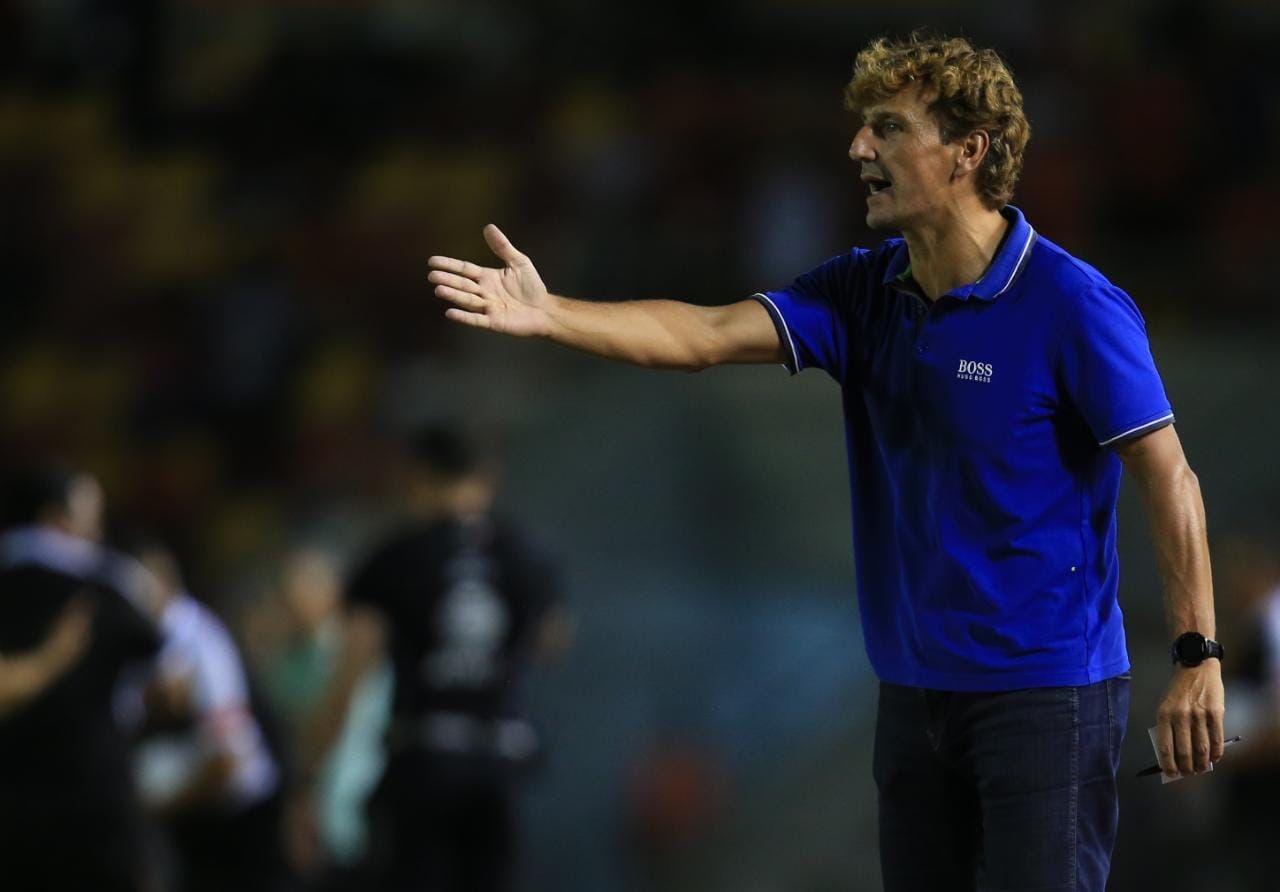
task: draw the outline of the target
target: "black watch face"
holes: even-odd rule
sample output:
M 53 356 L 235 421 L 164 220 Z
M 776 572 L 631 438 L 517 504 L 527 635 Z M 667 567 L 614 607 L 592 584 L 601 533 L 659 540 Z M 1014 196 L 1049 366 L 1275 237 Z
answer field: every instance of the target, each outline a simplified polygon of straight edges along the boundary
M 1179 661 L 1188 664 L 1197 664 L 1203 661 L 1205 657 L 1205 637 L 1197 633 L 1188 633 L 1179 637 L 1176 644 Z

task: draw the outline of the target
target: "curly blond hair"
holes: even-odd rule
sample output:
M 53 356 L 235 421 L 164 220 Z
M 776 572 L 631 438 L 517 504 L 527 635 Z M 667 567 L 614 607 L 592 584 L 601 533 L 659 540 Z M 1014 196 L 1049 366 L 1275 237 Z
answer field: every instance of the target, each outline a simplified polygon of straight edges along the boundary
M 991 208 L 1000 208 L 1011 200 L 1022 165 L 1023 152 L 1030 136 L 1030 126 L 1022 109 L 1023 98 L 1007 66 L 993 49 L 976 49 L 964 38 L 926 37 L 917 33 L 904 40 L 877 39 L 857 55 L 852 78 L 845 88 L 845 107 L 856 114 L 914 84 L 919 84 L 932 116 L 937 120 L 944 143 L 981 129 L 988 134 L 990 145 L 979 171 L 977 184 L 980 197 Z

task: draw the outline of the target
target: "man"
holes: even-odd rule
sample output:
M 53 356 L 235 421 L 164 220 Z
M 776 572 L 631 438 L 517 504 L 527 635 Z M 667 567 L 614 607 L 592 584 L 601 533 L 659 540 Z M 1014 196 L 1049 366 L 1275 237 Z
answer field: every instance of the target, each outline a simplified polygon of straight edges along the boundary
M 338 735 L 358 680 L 389 655 L 394 675 L 386 770 L 370 804 L 372 860 L 379 888 L 408 892 L 499 892 L 513 887 L 517 854 L 518 782 L 540 748 L 539 737 L 525 715 L 524 688 L 531 662 L 563 642 L 563 621 L 556 609 L 556 587 L 549 563 L 515 530 L 492 515 L 497 473 L 478 448 L 457 430 L 434 426 L 419 433 L 410 444 L 405 484 L 409 521 L 359 567 L 347 587 L 342 649 L 325 702 L 303 743 L 302 770 L 310 775 Z
M 166 547 L 151 539 L 138 545 L 135 554 L 158 582 L 158 606 L 163 643 L 147 695 L 149 732 L 139 748 L 137 761 L 140 787 L 146 807 L 161 821 L 176 854 L 177 888 L 190 892 L 233 890 L 240 892 L 266 892 L 283 887 L 285 876 L 280 842 L 279 795 L 282 774 L 251 704 L 250 689 L 239 651 L 228 629 L 216 615 L 187 592 L 176 560 Z
M 1167 615 L 1180 660 L 1157 714 L 1159 761 L 1168 774 L 1204 771 L 1222 755 L 1223 696 L 1215 628 L 1203 508 L 1196 478 L 1187 466 L 1139 314 L 1130 299 L 1094 270 L 1040 236 L 1010 201 L 1029 133 L 1018 88 L 998 55 L 958 39 L 913 39 L 875 42 L 859 54 L 845 103 L 862 120 L 849 151 L 868 189 L 868 225 L 904 236 L 833 258 L 785 288 L 727 306 L 704 307 L 669 301 L 592 304 L 549 294 L 531 262 L 493 225 L 484 232 L 503 269 L 433 256 L 430 279 L 453 321 L 519 336 L 542 337 L 586 352 L 647 366 L 696 370 L 723 363 L 783 363 L 792 371 L 820 367 L 842 384 L 850 463 L 858 591 L 869 657 L 881 681 L 874 771 L 880 793 L 881 860 L 886 889 L 1103 889 L 1117 825 L 1116 772 L 1128 705 L 1127 657 L 1118 598 L 1114 516 L 1122 464 L 1143 492 L 1165 584 Z
M 132 784 L 127 744 L 112 714 L 117 684 L 124 670 L 154 654 L 160 642 L 153 622 L 154 585 L 148 574 L 132 560 L 97 543 L 101 535 L 103 500 L 100 485 L 89 475 L 53 468 L 23 476 L 6 493 L 4 508 L 9 527 L 0 537 L 0 651 L 27 651 L 66 621 L 66 610 L 90 609 L 92 616 L 85 652 L 21 708 L 0 720 L 0 863 L 5 881 L 17 889 L 78 890 L 136 890 L 144 884 L 139 816 Z

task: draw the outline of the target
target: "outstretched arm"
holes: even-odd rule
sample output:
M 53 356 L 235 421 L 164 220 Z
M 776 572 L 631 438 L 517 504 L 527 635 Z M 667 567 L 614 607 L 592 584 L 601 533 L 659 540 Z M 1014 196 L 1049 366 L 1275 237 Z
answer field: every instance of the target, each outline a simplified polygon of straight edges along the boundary
M 1204 507 L 1197 478 L 1188 465 L 1174 427 L 1170 425 L 1117 448 L 1126 469 L 1139 484 L 1148 516 L 1159 570 L 1164 584 L 1165 611 L 1171 639 L 1191 630 L 1211 638 L 1215 636 L 1215 617 Z M 1223 756 L 1224 690 L 1219 659 L 1208 659 L 1195 668 L 1177 666 L 1157 714 L 1157 752 L 1160 765 L 1167 774 L 1202 772 Z
M 718 364 L 783 362 L 782 346 L 768 312 L 753 299 L 711 308 L 670 300 L 651 300 L 614 303 L 599 303 L 569 299 L 549 293 L 529 258 L 518 251 L 495 225 L 488 225 L 483 236 L 504 267 L 490 268 L 448 257 L 433 256 L 428 260 L 436 295 L 452 304 L 445 315 L 453 321 L 515 336 L 540 337 L 590 354 L 647 367 L 697 371 Z

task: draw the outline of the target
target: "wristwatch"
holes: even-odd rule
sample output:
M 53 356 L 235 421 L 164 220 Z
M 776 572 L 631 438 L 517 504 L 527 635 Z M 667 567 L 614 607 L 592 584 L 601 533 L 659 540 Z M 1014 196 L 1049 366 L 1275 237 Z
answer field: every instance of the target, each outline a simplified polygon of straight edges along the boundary
M 1197 632 L 1188 632 L 1179 636 L 1173 644 L 1171 650 L 1172 662 L 1187 667 L 1199 666 L 1205 660 L 1211 658 L 1222 660 L 1224 653 L 1224 649 L 1220 643 L 1212 640 Z

